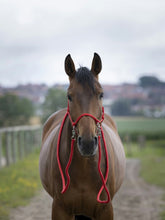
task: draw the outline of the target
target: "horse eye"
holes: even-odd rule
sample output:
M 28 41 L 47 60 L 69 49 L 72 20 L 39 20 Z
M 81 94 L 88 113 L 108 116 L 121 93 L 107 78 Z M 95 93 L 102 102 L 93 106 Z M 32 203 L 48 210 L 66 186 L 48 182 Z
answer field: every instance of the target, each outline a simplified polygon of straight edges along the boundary
M 99 96 L 99 99 L 102 99 L 104 95 L 102 92 Z
M 71 101 L 72 101 L 72 98 L 69 94 L 68 96 L 68 100 Z

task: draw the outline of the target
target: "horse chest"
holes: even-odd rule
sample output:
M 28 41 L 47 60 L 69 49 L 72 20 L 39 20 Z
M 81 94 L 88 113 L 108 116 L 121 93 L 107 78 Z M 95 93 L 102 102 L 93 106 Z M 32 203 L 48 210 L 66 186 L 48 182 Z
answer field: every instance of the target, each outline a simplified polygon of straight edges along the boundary
M 72 187 L 72 183 L 70 187 L 68 190 L 64 196 L 63 194 L 63 199 L 62 198 L 61 202 L 63 201 L 63 204 L 66 210 L 69 212 L 75 213 L 77 215 L 83 213 L 88 216 L 92 216 L 94 213 L 97 205 L 96 198 L 97 195 L 96 192 L 89 190 L 89 188 L 84 186 L 85 187 L 80 186 L 75 188 L 76 187 Z

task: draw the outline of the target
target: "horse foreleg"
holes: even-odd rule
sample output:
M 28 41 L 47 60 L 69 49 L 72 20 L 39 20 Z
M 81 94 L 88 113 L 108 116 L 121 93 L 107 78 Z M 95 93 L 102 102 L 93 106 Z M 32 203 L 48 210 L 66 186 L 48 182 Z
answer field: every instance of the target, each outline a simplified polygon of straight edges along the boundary
M 114 219 L 113 216 L 113 207 L 111 202 L 107 205 L 109 206 L 104 207 L 101 212 L 101 209 L 96 218 L 96 220 L 113 220 Z
M 58 203 L 54 198 L 52 206 L 52 220 L 74 220 L 74 216 L 67 213 Z

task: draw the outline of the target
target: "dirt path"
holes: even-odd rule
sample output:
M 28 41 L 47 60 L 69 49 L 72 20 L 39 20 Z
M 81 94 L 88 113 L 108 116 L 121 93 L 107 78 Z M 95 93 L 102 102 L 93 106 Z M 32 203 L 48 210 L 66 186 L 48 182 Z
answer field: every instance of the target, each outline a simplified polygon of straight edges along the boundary
M 160 208 L 162 204 L 161 198 L 162 198 L 163 191 L 157 187 L 146 184 L 139 176 L 140 165 L 140 161 L 135 159 L 131 159 L 127 160 L 127 170 L 125 180 L 119 192 L 114 199 L 113 204 L 114 204 L 115 214 L 115 220 L 159 220 L 160 218 L 159 219 Z
M 120 190 L 113 200 L 114 212 L 114 219 L 117 220 L 159 220 L 159 215 L 161 202 L 162 190 L 158 189 L 157 187 L 151 186 L 145 183 L 139 176 L 140 162 L 135 159 L 128 159 L 127 162 L 127 169 L 125 181 Z M 42 191 L 39 195 L 32 199 L 29 205 L 25 207 L 20 207 L 12 211 L 10 220 L 23 220 L 21 219 L 28 220 L 51 220 L 51 206 L 52 200 L 46 192 Z

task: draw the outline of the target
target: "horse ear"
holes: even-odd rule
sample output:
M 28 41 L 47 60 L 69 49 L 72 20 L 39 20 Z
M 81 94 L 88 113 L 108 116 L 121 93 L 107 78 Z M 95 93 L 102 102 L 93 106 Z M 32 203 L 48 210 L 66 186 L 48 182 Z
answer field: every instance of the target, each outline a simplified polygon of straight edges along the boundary
M 70 78 L 73 78 L 75 75 L 76 69 L 75 71 L 75 66 L 70 54 L 69 53 L 65 59 L 65 71 Z
M 94 53 L 94 55 L 91 68 L 92 73 L 96 76 L 101 72 L 102 66 L 102 62 L 100 56 L 96 53 Z

